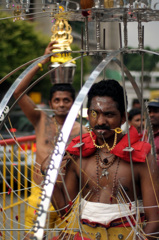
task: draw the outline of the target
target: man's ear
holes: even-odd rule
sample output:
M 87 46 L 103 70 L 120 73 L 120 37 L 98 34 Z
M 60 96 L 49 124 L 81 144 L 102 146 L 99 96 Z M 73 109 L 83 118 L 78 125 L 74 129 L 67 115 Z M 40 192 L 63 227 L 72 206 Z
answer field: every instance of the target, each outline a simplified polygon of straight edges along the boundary
M 126 121 L 126 115 L 125 111 L 122 118 L 121 125 L 123 125 Z

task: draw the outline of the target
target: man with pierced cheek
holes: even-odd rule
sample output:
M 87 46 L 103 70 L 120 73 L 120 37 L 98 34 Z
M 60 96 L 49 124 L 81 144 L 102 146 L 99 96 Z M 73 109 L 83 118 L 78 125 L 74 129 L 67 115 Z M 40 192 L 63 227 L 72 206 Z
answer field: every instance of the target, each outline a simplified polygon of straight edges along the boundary
M 149 143 L 141 141 L 141 137 L 133 125 L 129 130 L 129 134 L 123 134 L 120 128 L 125 121 L 124 91 L 121 85 L 115 80 L 102 80 L 92 86 L 88 94 L 88 115 L 90 126 L 90 132 L 82 135 L 82 161 L 80 166 L 80 150 L 77 144 L 81 141 L 79 137 L 74 138 L 66 149 L 68 161 L 64 180 L 66 186 L 56 185 L 52 197 L 52 203 L 64 218 L 66 217 L 69 228 L 79 228 L 79 222 L 71 220 L 73 215 L 77 216 L 77 205 L 80 204 L 81 213 L 80 217 L 82 233 L 67 230 L 63 232 L 63 237 L 67 235 L 72 239 L 77 237 L 81 234 L 82 239 L 98 239 L 109 240 L 126 239 L 130 240 L 135 239 L 152 239 L 159 236 L 158 232 L 159 226 L 159 217 L 157 204 L 159 197 L 159 188 L 157 182 L 159 178 L 159 173 L 157 164 L 150 152 L 151 148 Z M 79 181 L 81 175 L 81 203 L 77 197 L 79 193 Z

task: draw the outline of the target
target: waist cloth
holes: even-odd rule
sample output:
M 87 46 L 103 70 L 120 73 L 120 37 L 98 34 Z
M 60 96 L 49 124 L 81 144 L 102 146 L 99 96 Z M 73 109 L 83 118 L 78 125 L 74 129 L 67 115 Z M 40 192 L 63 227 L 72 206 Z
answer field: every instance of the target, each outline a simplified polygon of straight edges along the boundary
M 131 226 L 131 224 L 135 225 L 136 208 L 135 203 L 135 202 L 120 204 L 109 204 L 94 202 L 87 201 L 83 199 L 81 201 L 81 222 L 88 225 L 93 227 L 98 226 L 102 226 L 107 228 L 117 226 L 123 226 L 121 225 L 127 226 Z M 144 212 L 143 207 L 142 200 L 138 200 L 138 208 L 140 213 L 141 221 L 142 223 L 144 219 Z
M 70 213 L 65 217 L 64 222 L 67 222 L 67 228 L 63 231 L 57 237 L 47 238 L 50 240 L 68 239 L 73 240 L 115 240 L 120 240 L 118 239 L 127 240 L 133 240 L 135 232 L 133 227 L 135 224 L 135 217 L 136 213 L 135 202 L 131 202 L 131 204 L 127 203 L 123 204 L 107 204 L 103 203 L 91 202 L 81 199 L 81 226 L 79 223 L 79 218 L 78 214 L 79 208 L 79 197 L 73 207 Z M 137 223 L 142 226 L 142 223 L 144 219 L 143 214 L 143 208 L 142 201 L 138 201 L 138 205 L 140 212 L 139 210 L 141 216 L 140 221 Z M 79 233 L 73 229 L 82 229 Z M 66 227 L 61 224 L 61 225 L 57 226 L 61 228 Z

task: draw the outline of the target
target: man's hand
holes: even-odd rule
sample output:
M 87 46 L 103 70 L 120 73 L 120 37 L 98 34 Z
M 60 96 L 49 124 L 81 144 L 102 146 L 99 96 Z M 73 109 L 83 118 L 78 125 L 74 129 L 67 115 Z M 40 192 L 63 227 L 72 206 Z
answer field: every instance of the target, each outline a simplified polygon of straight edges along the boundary
M 60 49 L 60 48 L 53 46 L 59 42 L 55 41 L 52 41 L 54 42 L 50 42 L 46 48 L 44 54 L 45 55 L 51 54 L 52 52 L 52 50 L 56 49 Z M 44 64 L 50 61 L 50 57 L 47 58 L 41 61 L 41 64 Z

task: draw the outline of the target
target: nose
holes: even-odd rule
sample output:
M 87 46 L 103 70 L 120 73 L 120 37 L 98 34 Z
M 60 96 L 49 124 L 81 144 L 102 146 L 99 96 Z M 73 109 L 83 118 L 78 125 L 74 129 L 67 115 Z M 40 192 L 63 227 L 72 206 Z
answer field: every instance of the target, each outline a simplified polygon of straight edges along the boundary
M 153 111 L 149 111 L 149 115 L 150 117 L 154 115 L 154 112 Z
M 64 102 L 61 100 L 59 104 L 60 107 L 63 107 L 64 106 Z
M 103 114 L 99 114 L 98 118 L 97 119 L 97 123 L 99 126 L 105 124 L 106 124 L 106 120 L 104 115 Z
M 141 125 L 141 119 L 138 123 L 138 127 L 142 126 Z

